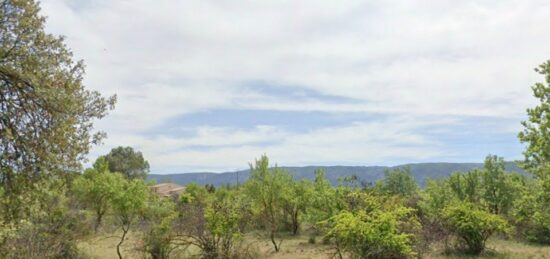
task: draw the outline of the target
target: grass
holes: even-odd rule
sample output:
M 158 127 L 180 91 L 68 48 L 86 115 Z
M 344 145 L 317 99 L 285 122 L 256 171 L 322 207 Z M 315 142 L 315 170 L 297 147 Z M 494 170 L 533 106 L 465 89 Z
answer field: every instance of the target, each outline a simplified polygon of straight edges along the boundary
M 277 254 L 274 250 L 270 240 L 258 233 L 248 233 L 244 239 L 244 247 L 247 247 L 256 254 L 258 258 L 284 259 L 333 258 L 335 251 L 332 246 L 321 243 L 321 238 L 317 237 L 317 243 L 313 244 L 309 242 L 309 235 L 289 236 L 282 236 L 283 240 L 281 250 Z M 479 256 L 474 256 L 455 253 L 453 254 L 446 254 L 442 246 L 434 246 L 431 251 L 425 254 L 423 258 L 431 259 L 440 258 L 458 259 L 469 258 L 495 258 L 518 259 L 541 259 L 546 258 L 550 259 L 550 246 L 544 246 L 519 242 L 511 240 L 493 239 L 488 242 L 486 252 Z M 112 234 L 101 234 L 78 243 L 79 249 L 91 258 L 117 258 L 116 249 L 116 245 L 119 239 Z M 125 258 L 148 258 L 135 249 L 139 243 L 139 234 L 131 231 L 128 238 L 123 245 L 123 254 Z M 175 257 L 176 258 L 188 258 L 190 253 L 191 254 L 197 251 L 191 247 L 189 252 Z
M 478 256 L 468 255 L 457 253 L 446 254 L 443 248 L 439 247 L 434 249 L 424 257 L 429 259 L 434 258 L 464 259 L 471 258 L 490 258 L 523 259 L 541 259 L 546 258 L 550 259 L 550 246 L 545 246 L 521 242 L 513 240 L 493 239 L 488 241 L 485 252 Z

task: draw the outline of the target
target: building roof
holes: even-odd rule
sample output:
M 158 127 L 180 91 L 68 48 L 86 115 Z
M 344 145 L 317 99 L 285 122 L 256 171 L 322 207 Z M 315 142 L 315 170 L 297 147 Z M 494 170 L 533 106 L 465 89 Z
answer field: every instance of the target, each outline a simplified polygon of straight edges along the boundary
M 185 191 L 185 187 L 174 183 L 163 183 L 155 185 L 149 187 L 160 196 L 163 197 L 168 197 L 178 195 L 184 191 Z

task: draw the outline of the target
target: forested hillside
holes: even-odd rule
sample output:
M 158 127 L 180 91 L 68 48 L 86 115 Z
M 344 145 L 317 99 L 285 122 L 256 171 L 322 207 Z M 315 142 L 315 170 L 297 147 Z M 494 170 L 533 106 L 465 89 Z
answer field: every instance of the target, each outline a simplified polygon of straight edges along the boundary
M 446 177 L 455 172 L 466 172 L 476 168 L 484 167 L 482 163 L 419 163 L 415 164 L 408 164 L 391 167 L 379 166 L 316 166 L 294 167 L 286 167 L 282 166 L 281 169 L 285 170 L 292 174 L 295 179 L 306 179 L 313 180 L 315 176 L 315 170 L 320 169 L 325 170 L 327 179 L 334 185 L 338 184 L 338 180 L 348 176 L 357 176 L 359 180 L 368 183 L 373 183 L 384 178 L 384 170 L 409 167 L 418 184 L 423 187 L 428 179 L 437 179 Z M 215 186 L 219 186 L 228 184 L 232 185 L 236 185 L 238 181 L 243 182 L 247 180 L 251 170 L 242 170 L 234 172 L 213 173 L 205 172 L 197 173 L 153 174 L 148 174 L 148 180 L 152 180 L 158 183 L 167 182 L 173 182 L 179 184 L 197 183 L 202 185 L 211 184 Z M 506 162 L 506 171 L 512 172 L 525 173 L 515 162 Z

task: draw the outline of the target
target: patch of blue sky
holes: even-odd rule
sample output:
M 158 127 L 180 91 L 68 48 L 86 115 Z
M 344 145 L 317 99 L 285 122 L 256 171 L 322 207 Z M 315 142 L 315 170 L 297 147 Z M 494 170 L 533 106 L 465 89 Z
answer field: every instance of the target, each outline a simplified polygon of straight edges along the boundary
M 355 103 L 361 103 L 365 102 L 362 100 L 341 96 L 324 94 L 309 88 L 301 87 L 290 85 L 273 84 L 265 81 L 252 81 L 244 84 L 241 87 L 246 90 L 263 94 L 268 96 L 275 97 L 281 97 L 293 101 L 298 101 L 308 99 L 312 99 L 322 101 L 328 103 L 350 104 Z
M 521 159 L 521 153 L 524 147 L 518 140 L 517 135 L 520 128 L 514 125 L 519 124 L 519 120 L 512 118 L 478 117 L 463 117 L 458 123 L 434 128 L 426 132 L 440 144 L 442 149 L 448 152 L 442 152 L 440 156 L 436 158 L 429 158 L 433 161 L 462 162 L 476 162 L 483 161 L 486 155 L 491 154 L 501 156 L 508 160 L 512 160 Z
M 219 127 L 249 130 L 261 125 L 268 125 L 296 133 L 302 133 L 325 127 L 335 127 L 348 125 L 355 121 L 372 121 L 385 119 L 382 115 L 369 113 L 340 113 L 289 111 L 259 110 L 221 109 L 205 111 L 180 116 L 167 121 L 151 133 L 180 136 L 180 132 L 189 132 L 198 127 Z

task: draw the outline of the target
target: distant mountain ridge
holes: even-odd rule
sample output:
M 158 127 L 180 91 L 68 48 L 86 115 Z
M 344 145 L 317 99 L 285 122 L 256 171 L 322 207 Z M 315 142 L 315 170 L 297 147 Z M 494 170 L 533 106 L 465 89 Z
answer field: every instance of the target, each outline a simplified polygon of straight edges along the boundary
M 355 175 L 362 181 L 369 182 L 375 182 L 383 178 L 384 172 L 387 169 L 410 167 L 412 173 L 416 179 L 419 185 L 423 186 L 428 178 L 435 179 L 445 177 L 454 172 L 465 172 L 477 168 L 482 168 L 484 163 L 417 163 L 413 164 L 406 164 L 395 166 L 316 166 L 290 167 L 278 167 L 288 171 L 297 179 L 307 178 L 311 180 L 314 179 L 314 170 L 321 168 L 325 170 L 327 179 L 333 184 L 337 184 L 339 178 Z M 228 184 L 234 185 L 238 182 L 242 183 L 247 180 L 250 173 L 248 169 L 239 171 L 216 173 L 207 172 L 191 173 L 169 174 L 149 174 L 148 180 L 154 180 L 159 183 L 164 182 L 172 182 L 183 185 L 191 183 L 196 183 L 201 185 L 210 184 L 217 186 Z M 526 174 L 515 162 L 506 162 L 506 170 Z

